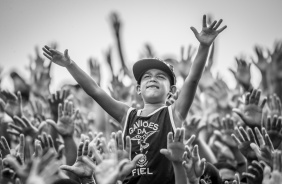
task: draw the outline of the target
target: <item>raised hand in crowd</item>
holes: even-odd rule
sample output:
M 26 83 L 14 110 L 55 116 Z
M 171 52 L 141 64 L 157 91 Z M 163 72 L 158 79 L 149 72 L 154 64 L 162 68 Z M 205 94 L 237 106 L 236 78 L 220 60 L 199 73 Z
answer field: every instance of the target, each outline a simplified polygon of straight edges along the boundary
M 282 182 L 282 155 L 281 151 L 275 151 L 273 158 L 273 166 L 271 171 L 271 167 L 267 165 L 264 167 L 263 178 L 262 184 L 277 184 Z
M 247 131 L 242 127 L 240 127 L 235 129 L 235 134 L 233 134 L 231 135 L 236 143 L 237 143 L 238 147 L 238 148 L 243 155 L 244 155 L 248 162 L 250 162 L 257 159 L 256 153 L 253 150 L 251 146 L 251 143 L 256 143 L 256 139 L 253 130 L 248 127 L 247 126 Z
M 274 152 L 274 148 L 269 136 L 264 129 L 265 128 L 262 128 L 262 132 L 265 132 L 263 136 L 260 131 L 256 126 L 255 131 L 255 132 L 258 142 L 254 143 L 251 143 L 251 147 L 254 151 L 256 154 L 256 158 L 257 156 L 258 160 L 263 161 L 268 164 L 270 165 L 274 164 L 272 162 L 272 157 Z
M 184 48 L 182 45 L 181 50 L 180 61 L 176 66 L 176 70 L 179 71 L 180 76 L 184 79 L 187 77 L 190 71 L 192 64 L 192 60 L 194 55 L 196 51 L 196 49 L 191 45 L 189 45 L 188 48 L 187 53 L 187 57 L 184 57 Z
M 282 138 L 282 118 L 281 116 L 277 117 L 275 114 L 272 118 L 269 115 L 267 118 L 264 124 L 265 129 L 262 129 L 262 131 L 263 135 L 268 134 L 269 137 L 272 143 L 274 148 L 277 149 L 278 149 L 280 144 L 281 144 Z
M 66 49 L 63 54 L 55 49 L 50 48 L 50 47 L 46 45 L 42 48 L 44 52 L 43 55 L 49 59 L 51 61 L 63 67 L 65 67 L 69 66 L 72 62 L 72 60 L 71 60 L 69 55 L 68 54 L 68 50 Z
M 64 90 L 60 90 L 62 91 L 58 91 L 55 93 L 51 94 L 48 100 L 50 107 L 51 112 L 53 116 L 53 118 L 56 122 L 58 118 L 58 108 L 59 104 L 64 104 L 64 102 L 66 98 L 66 91 Z
M 155 58 L 156 56 L 156 55 L 151 44 L 147 43 L 144 45 L 144 49 L 143 53 L 141 53 L 139 57 L 140 59 L 149 58 Z
M 69 178 L 62 173 L 61 172 L 59 168 L 60 164 L 61 163 L 58 163 L 55 157 L 56 156 L 54 152 L 54 151 L 49 150 L 45 155 L 41 157 L 37 157 L 32 160 L 32 165 L 28 176 L 26 180 L 26 184 L 52 184 L 58 180 L 67 178 Z
M 93 175 L 93 168 L 88 165 L 82 158 L 83 156 L 87 156 L 91 158 L 93 162 L 93 159 L 96 159 L 92 157 L 93 152 L 89 151 L 89 140 L 85 140 L 84 142 L 80 142 L 77 151 L 77 157 L 75 162 L 72 166 L 66 165 L 62 165 L 60 168 L 67 171 L 72 173 L 76 175 L 80 179 L 82 183 L 86 183 L 87 181 L 91 181 L 94 179 L 92 175 Z
M 37 137 L 37 136 L 42 130 L 46 124 L 42 123 L 40 125 L 38 128 L 33 125 L 28 119 L 24 117 L 20 118 L 18 116 L 14 116 L 13 121 L 14 119 L 14 123 L 9 123 L 9 130 L 8 128 L 7 132 L 12 135 L 19 136 L 21 133 L 25 135 L 25 136 L 29 136 L 33 138 Z
M 233 69 L 229 69 L 233 74 L 238 83 L 242 86 L 245 91 L 250 91 L 252 88 L 251 79 L 251 75 L 250 70 L 251 64 L 246 61 L 245 59 L 241 58 L 235 58 L 235 59 L 237 63 L 237 69 L 235 72 Z
M 124 57 L 122 47 L 120 30 L 121 30 L 122 23 L 120 19 L 118 14 L 115 12 L 114 12 L 110 15 L 110 19 L 115 36 L 116 44 L 117 42 L 117 47 L 119 55 L 122 68 L 125 74 L 131 77 L 132 75 L 128 68 L 127 67 Z
M 23 114 L 22 105 L 22 97 L 20 92 L 17 92 L 17 95 L 14 94 L 8 91 L 2 90 L 1 89 L 0 96 L 0 104 L 1 106 L 10 117 L 13 118 L 15 116 L 19 116 L 20 118 Z
M 53 120 L 47 120 L 47 124 L 48 123 L 53 126 L 62 137 L 72 137 L 74 133 L 74 129 L 75 125 L 74 126 L 74 121 L 78 113 L 78 110 L 74 111 L 74 106 L 72 102 L 65 101 L 64 104 L 64 108 L 60 103 L 58 106 L 58 120 L 56 124 Z
M 259 162 L 254 160 L 248 167 L 247 172 L 245 172 L 244 171 L 243 176 L 247 178 L 247 183 L 250 184 L 261 184 L 263 179 L 263 167 Z
M 186 172 L 187 177 L 189 181 L 189 183 L 194 184 L 195 184 L 199 183 L 199 179 L 202 174 L 204 173 L 206 162 L 204 158 L 200 159 L 198 147 L 196 144 L 191 151 L 186 145 L 185 150 L 183 157 L 184 160 L 182 164 Z
M 227 117 L 223 118 L 222 119 L 220 122 L 219 130 L 217 130 L 214 132 L 218 139 L 223 143 L 229 147 L 234 148 L 232 147 L 237 147 L 237 143 L 234 140 L 231 135 L 235 133 L 235 129 L 236 125 L 234 121 L 230 116 L 225 116 Z
M 266 102 L 266 98 L 263 99 L 260 105 L 259 104 L 261 94 L 261 90 L 257 90 L 253 89 L 251 93 L 247 93 L 246 97 L 245 98 L 245 104 L 243 110 L 235 109 L 233 109 L 234 112 L 239 115 L 239 116 L 247 126 L 252 127 L 250 128 L 258 127 L 260 128 L 262 124 L 262 111 Z
M 281 116 L 282 114 L 282 107 L 280 98 L 275 94 L 271 95 L 270 95 L 267 100 L 267 105 L 269 108 L 269 112 L 270 110 L 269 115 L 272 116 L 276 115 Z
M 91 58 L 88 60 L 90 71 L 90 76 L 96 81 L 99 86 L 101 82 L 101 76 L 100 65 L 98 61 L 96 60 L 98 59 Z
M 41 57 L 39 52 L 39 48 L 37 47 L 35 47 L 36 56 L 34 59 L 30 54 L 29 58 L 30 60 L 30 64 L 29 68 L 31 75 L 31 91 L 37 96 L 39 96 L 45 98 L 49 96 L 50 94 L 50 90 L 49 88 L 51 80 L 50 71 L 52 62 L 50 62 L 46 67 L 45 65 L 44 58 Z

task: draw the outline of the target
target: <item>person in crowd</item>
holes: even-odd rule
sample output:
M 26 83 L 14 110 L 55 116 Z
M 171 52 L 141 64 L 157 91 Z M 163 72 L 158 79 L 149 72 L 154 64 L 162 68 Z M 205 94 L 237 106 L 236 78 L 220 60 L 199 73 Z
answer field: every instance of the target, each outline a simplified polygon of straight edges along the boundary
M 213 76 L 214 53 L 217 48 L 214 40 L 227 26 L 220 27 L 222 20 L 212 21 L 211 16 L 204 16 L 201 33 L 190 27 L 199 42 L 198 53 L 194 56 L 196 49 L 189 44 L 186 58 L 182 46 L 180 58 L 162 57 L 150 43 L 146 43 L 140 59 L 133 64 L 133 70 L 129 71 L 129 64 L 125 59 L 122 43 L 122 35 L 120 31 L 123 24 L 117 13 L 111 13 L 110 20 L 119 57 L 113 58 L 112 47 L 107 50 L 105 57 L 112 76 L 108 91 L 100 87 L 103 78 L 98 60 L 89 58 L 89 75 L 82 71 L 69 56 L 67 50 L 63 53 L 57 52 L 58 44 L 53 43 L 43 48 L 44 54 L 51 62 L 45 61 L 36 46 L 35 51 L 36 57 L 30 56 L 29 79 L 25 80 L 17 70 L 10 71 L 10 76 L 14 85 L 14 91 L 9 91 L 1 84 L 0 93 L 0 184 L 59 184 L 63 183 L 102 184 L 139 183 L 212 184 L 278 184 L 282 183 L 282 120 L 280 75 L 282 56 L 282 42 L 275 42 L 273 50 L 255 46 L 256 59 L 252 58 L 251 62 L 243 58 L 236 57 L 237 69 L 230 69 L 237 83 L 236 87 L 231 89 L 223 78 Z M 79 84 L 66 83 L 53 94 L 49 88 L 52 80 L 51 69 L 54 63 L 66 67 Z M 252 84 L 250 68 L 254 65 L 261 71 L 262 80 L 258 89 Z M 122 67 L 117 75 L 112 67 L 115 59 L 119 60 Z M 0 74 L 0 81 L 6 76 Z

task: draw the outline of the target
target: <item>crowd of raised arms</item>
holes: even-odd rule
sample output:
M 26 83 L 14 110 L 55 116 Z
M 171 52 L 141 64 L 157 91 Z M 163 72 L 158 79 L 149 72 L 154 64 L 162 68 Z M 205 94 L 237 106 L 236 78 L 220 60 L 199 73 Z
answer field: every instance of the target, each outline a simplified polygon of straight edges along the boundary
M 104 76 L 101 72 L 100 62 L 93 58 L 88 59 L 88 71 L 82 71 L 71 58 L 67 50 L 61 53 L 57 49 L 58 45 L 54 43 L 44 46 L 36 47 L 35 56 L 30 56 L 29 79 L 25 79 L 16 71 L 8 72 L 14 84 L 14 91 L 9 91 L 2 83 L 0 94 L 0 183 L 33 184 L 88 183 L 105 184 L 128 183 L 217 184 L 282 184 L 282 109 L 281 105 L 282 91 L 282 42 L 274 42 L 274 48 L 266 48 L 262 46 L 254 46 L 254 53 L 249 53 L 252 59 L 248 60 L 242 57 L 226 58 L 237 63 L 237 68 L 230 68 L 237 86 L 231 89 L 225 80 L 212 74 L 214 61 L 218 64 L 225 61 L 215 61 L 214 56 L 217 46 L 215 38 L 224 32 L 225 26 L 221 26 L 222 20 L 215 21 L 209 16 L 203 16 L 202 30 L 190 27 L 199 43 L 199 48 L 190 45 L 186 48 L 180 46 L 180 56 L 176 58 L 153 59 L 173 66 L 177 87 L 173 83 L 173 79 L 166 83 L 165 79 L 171 79 L 164 71 L 151 68 L 138 79 L 125 60 L 120 30 L 122 23 L 117 13 L 112 13 L 110 22 L 113 30 L 116 47 L 109 48 L 105 54 L 105 63 L 110 67 L 111 81 L 106 90 L 101 88 L 100 84 Z M 52 81 L 51 68 L 64 66 L 76 80 L 77 84 L 65 84 L 54 93 L 50 93 L 50 85 Z M 127 119 L 134 118 L 132 109 L 140 110 L 141 119 L 155 113 L 165 106 L 169 116 L 164 115 L 163 122 L 152 122 L 140 120 L 133 122 Z M 159 58 L 151 45 L 147 44 L 137 60 L 144 58 Z M 259 87 L 253 88 L 250 67 L 256 67 L 261 74 L 261 81 Z M 158 90 L 161 85 L 171 83 L 169 88 L 162 88 L 170 93 L 165 100 Z M 116 73 L 113 62 L 120 62 L 122 68 Z M 157 102 L 151 99 L 156 93 L 162 97 Z M 120 58 L 113 58 L 112 49 L 116 49 Z M 146 79 L 151 84 L 150 89 L 144 88 Z M 161 140 L 154 144 L 150 140 Z M 163 132 L 161 139 L 156 139 Z M 1 78 L 7 77 L 2 73 Z M 155 162 L 149 159 L 154 158 Z

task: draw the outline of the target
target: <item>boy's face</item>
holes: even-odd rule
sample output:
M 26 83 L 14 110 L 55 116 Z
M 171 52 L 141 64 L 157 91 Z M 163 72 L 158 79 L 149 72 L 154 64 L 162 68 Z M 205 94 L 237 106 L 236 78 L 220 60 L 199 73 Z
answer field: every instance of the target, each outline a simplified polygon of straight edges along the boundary
M 167 96 L 170 91 L 170 84 L 169 77 L 164 71 L 157 69 L 150 69 L 144 73 L 141 79 L 141 81 L 140 86 L 137 86 L 137 91 L 139 95 L 140 93 L 145 103 L 165 103 Z

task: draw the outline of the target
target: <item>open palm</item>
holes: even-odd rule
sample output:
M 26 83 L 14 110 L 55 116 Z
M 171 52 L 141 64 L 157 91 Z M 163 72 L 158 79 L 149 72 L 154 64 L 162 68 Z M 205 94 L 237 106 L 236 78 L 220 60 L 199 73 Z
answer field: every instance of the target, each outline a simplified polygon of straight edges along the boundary
M 211 45 L 219 33 L 223 31 L 227 26 L 221 27 L 223 28 L 218 29 L 221 23 L 222 23 L 222 19 L 221 19 L 217 22 L 218 21 L 214 21 L 210 26 L 207 26 L 206 15 L 204 15 L 203 18 L 203 25 L 202 30 L 199 34 L 198 31 L 193 27 L 191 27 L 191 29 L 194 33 L 199 42 L 204 45 L 209 46 Z
M 68 50 L 66 49 L 64 53 L 64 54 L 54 49 L 52 49 L 49 47 L 45 45 L 42 49 L 43 49 L 44 53 L 42 54 L 53 62 L 61 66 L 66 67 L 72 63 L 72 62 L 68 54 Z

